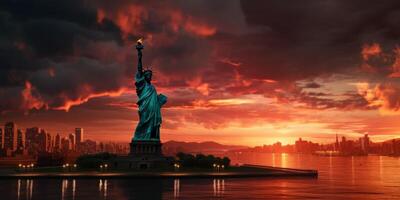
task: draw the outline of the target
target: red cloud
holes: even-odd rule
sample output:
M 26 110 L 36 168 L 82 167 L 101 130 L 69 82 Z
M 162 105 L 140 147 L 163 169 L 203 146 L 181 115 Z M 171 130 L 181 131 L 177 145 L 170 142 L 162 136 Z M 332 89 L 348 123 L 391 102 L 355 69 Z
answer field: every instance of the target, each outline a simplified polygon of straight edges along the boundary
M 378 107 L 382 114 L 400 114 L 400 88 L 393 83 L 389 82 L 385 83 L 380 83 L 373 87 L 371 89 L 368 83 L 361 83 L 357 84 L 359 94 L 363 96 L 368 102 L 370 106 Z
M 382 50 L 379 44 L 378 43 L 374 43 L 372 44 L 364 44 L 364 47 L 363 45 L 361 53 L 364 60 L 368 60 L 369 58 L 373 56 L 377 56 L 382 53 Z
M 81 96 L 78 97 L 74 99 L 72 99 L 68 96 L 64 94 L 60 94 L 60 96 L 59 96 L 63 101 L 62 105 L 57 107 L 51 108 L 55 110 L 60 110 L 69 111 L 69 109 L 73 106 L 79 105 L 88 101 L 89 99 L 98 97 L 102 97 L 106 96 L 113 97 L 119 96 L 127 90 L 124 88 L 120 88 L 120 89 L 116 91 L 102 92 L 97 93 L 92 91 L 93 89 L 88 85 L 83 85 L 81 89 Z
M 34 95 L 38 95 L 36 89 L 37 88 L 32 87 L 32 84 L 28 81 L 26 81 L 25 84 L 25 88 L 21 93 L 23 99 L 23 103 L 22 108 L 25 110 L 36 109 L 40 109 L 44 107 L 48 107 L 46 103 L 42 100 L 40 96 L 36 96 Z

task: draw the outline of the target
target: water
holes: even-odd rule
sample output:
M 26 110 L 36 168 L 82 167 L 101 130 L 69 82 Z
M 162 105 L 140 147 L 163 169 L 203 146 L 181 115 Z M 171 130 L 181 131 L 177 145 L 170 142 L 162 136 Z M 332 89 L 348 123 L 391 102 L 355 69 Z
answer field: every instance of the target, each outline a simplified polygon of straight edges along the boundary
M 319 169 L 319 178 L 271 178 L 219 179 L 97 179 L 40 179 L 0 180 L 0 199 L 70 199 L 77 200 L 82 199 L 86 200 L 95 199 L 400 199 L 400 158 L 378 156 L 358 157 L 321 157 L 309 155 L 271 154 L 252 153 L 246 154 L 231 155 L 232 161 L 236 162 L 277 166 L 310 169 Z

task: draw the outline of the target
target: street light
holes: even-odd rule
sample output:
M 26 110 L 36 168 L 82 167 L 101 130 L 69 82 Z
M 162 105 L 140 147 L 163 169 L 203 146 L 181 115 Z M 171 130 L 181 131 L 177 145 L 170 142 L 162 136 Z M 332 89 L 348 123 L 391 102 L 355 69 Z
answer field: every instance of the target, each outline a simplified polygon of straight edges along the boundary
M 180 165 L 176 163 L 174 165 L 175 170 L 178 170 L 180 167 Z
M 218 173 L 220 170 L 221 165 L 220 167 L 220 165 L 216 165 Z

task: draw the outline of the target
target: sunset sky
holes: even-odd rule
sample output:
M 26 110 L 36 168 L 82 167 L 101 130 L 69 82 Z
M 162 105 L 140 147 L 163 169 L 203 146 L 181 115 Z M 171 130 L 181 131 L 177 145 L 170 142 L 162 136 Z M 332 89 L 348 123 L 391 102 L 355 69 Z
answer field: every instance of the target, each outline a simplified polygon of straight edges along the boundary
M 256 145 L 269 144 L 276 142 L 292 143 L 299 137 L 321 143 L 333 142 L 337 133 L 354 139 L 368 133 L 374 142 L 398 137 L 400 133 L 400 6 L 399 0 L 371 1 L 360 0 L 348 1 L 313 1 L 309 0 L 243 1 L 232 0 L 220 1 L 152 1 L 66 0 L 62 1 L 42 0 L 37 1 L 13 0 L 0 2 L 0 124 L 14 120 L 20 128 L 38 126 L 54 134 L 58 133 L 65 135 L 72 132 L 75 127 L 85 128 L 85 137 L 97 140 L 130 141 L 138 119 L 134 81 L 137 60 L 134 45 L 138 38 L 144 38 L 143 60 L 145 68 L 150 66 L 153 71 L 153 82 L 158 92 L 168 96 L 168 102 L 163 109 L 162 140 L 197 141 L 214 141 L 226 144 Z

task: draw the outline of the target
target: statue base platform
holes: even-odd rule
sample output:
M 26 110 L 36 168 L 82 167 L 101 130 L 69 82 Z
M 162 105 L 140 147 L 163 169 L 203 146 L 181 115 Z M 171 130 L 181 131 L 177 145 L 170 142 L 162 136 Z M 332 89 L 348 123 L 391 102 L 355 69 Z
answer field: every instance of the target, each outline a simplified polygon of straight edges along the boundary
M 118 156 L 114 161 L 110 163 L 113 168 L 118 169 L 123 169 L 142 170 L 159 168 L 163 169 L 171 166 L 174 158 L 162 156 L 162 143 L 159 141 L 132 141 L 130 144 L 130 151 L 129 155 L 125 156 Z
M 160 141 L 135 141 L 135 140 L 130 143 L 130 155 L 133 156 L 145 156 L 143 155 L 150 156 L 148 155 L 157 156 L 162 156 L 162 148 L 161 150 L 162 145 Z

